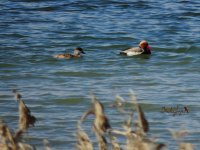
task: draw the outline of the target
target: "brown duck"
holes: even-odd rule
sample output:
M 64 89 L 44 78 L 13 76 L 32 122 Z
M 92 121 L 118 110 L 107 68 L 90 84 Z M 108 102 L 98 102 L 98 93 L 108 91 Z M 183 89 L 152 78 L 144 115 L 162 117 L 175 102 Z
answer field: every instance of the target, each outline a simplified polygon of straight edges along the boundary
M 85 54 L 85 53 L 82 48 L 78 47 L 74 49 L 74 53 L 72 54 L 64 53 L 66 54 L 60 54 L 54 55 L 54 58 L 63 58 L 67 59 L 74 58 L 79 58 L 83 56 L 80 54 Z

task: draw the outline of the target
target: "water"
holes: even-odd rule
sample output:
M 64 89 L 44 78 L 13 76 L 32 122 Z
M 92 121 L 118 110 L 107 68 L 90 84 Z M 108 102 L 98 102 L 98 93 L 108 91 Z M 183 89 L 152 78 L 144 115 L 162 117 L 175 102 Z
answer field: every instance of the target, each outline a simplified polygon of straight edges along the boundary
M 21 93 L 25 102 L 38 119 L 36 126 L 30 129 L 26 136 L 26 140 L 41 150 L 43 146 L 42 140 L 47 138 L 50 142 L 52 148 L 62 150 L 75 148 L 75 134 L 77 121 L 90 104 L 90 93 L 95 93 L 99 100 L 105 104 L 106 112 L 113 127 L 120 128 L 125 117 L 118 115 L 117 111 L 109 107 L 114 98 L 115 94 L 119 94 L 128 100 L 129 89 L 133 90 L 142 106 L 150 123 L 150 135 L 157 137 L 159 141 L 168 143 L 168 149 L 177 149 L 176 144 L 167 129 L 171 128 L 175 130 L 186 129 L 190 132 L 184 140 L 193 143 L 198 150 L 200 140 L 199 87 L 200 70 L 199 66 L 200 32 L 200 4 L 199 0 L 189 1 L 172 1 L 168 0 L 160 1 L 152 0 L 148 1 L 121 1 L 117 0 L 101 1 L 94 1 L 62 0 L 58 1 L 48 0 L 1 0 L 0 7 L 0 113 L 5 122 L 14 130 L 17 126 L 18 121 L 17 104 L 13 99 L 12 89 L 18 89 Z M 143 38 L 148 41 L 153 50 L 153 54 L 149 57 L 144 56 L 126 57 L 118 55 L 121 49 L 137 45 Z M 78 45 L 85 50 L 86 54 L 83 58 L 72 60 L 59 60 L 52 58 L 54 54 L 62 53 L 67 49 L 70 53 Z M 176 107 L 177 105 L 189 107 L 190 112 L 187 114 L 174 116 L 160 112 L 162 107 Z M 88 131 L 91 124 L 91 118 L 84 125 Z M 92 132 L 88 133 L 93 136 Z

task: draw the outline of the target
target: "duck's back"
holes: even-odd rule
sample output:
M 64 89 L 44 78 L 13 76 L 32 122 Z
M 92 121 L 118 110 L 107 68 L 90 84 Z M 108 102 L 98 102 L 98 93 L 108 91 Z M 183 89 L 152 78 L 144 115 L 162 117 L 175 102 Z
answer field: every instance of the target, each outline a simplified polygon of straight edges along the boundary
M 71 58 L 73 56 L 70 54 L 58 54 L 53 56 L 55 57 L 53 58 Z
M 144 51 L 142 48 L 138 47 L 131 47 L 133 48 L 129 48 L 122 51 L 119 53 L 121 54 L 129 56 L 138 55 L 143 53 Z

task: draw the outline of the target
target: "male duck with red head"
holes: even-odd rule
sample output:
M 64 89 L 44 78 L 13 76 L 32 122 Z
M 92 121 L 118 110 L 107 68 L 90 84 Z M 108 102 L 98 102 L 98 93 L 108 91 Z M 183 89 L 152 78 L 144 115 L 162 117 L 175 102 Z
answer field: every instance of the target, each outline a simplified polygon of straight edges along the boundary
M 74 58 L 79 58 L 83 56 L 80 54 L 85 54 L 85 53 L 82 48 L 78 47 L 74 49 L 74 53 L 72 54 L 64 53 L 66 54 L 60 54 L 54 55 L 54 58 L 63 58 L 67 59 Z
M 119 53 L 127 56 L 131 56 L 143 54 L 151 54 L 151 48 L 149 46 L 148 42 L 144 40 L 142 40 L 139 44 L 139 46 L 137 47 L 133 47 L 122 51 Z

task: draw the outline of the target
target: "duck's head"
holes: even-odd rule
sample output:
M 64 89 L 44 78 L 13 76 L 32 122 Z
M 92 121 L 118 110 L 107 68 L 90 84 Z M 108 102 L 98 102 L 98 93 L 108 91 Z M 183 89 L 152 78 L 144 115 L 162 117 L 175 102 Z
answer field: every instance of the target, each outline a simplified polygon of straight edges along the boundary
M 85 53 L 82 48 L 78 47 L 74 49 L 74 55 L 80 55 L 81 53 L 84 54 L 85 54 Z
M 139 47 L 141 47 L 143 49 L 147 51 L 150 51 L 151 53 L 151 49 L 147 41 L 143 40 L 139 43 Z

